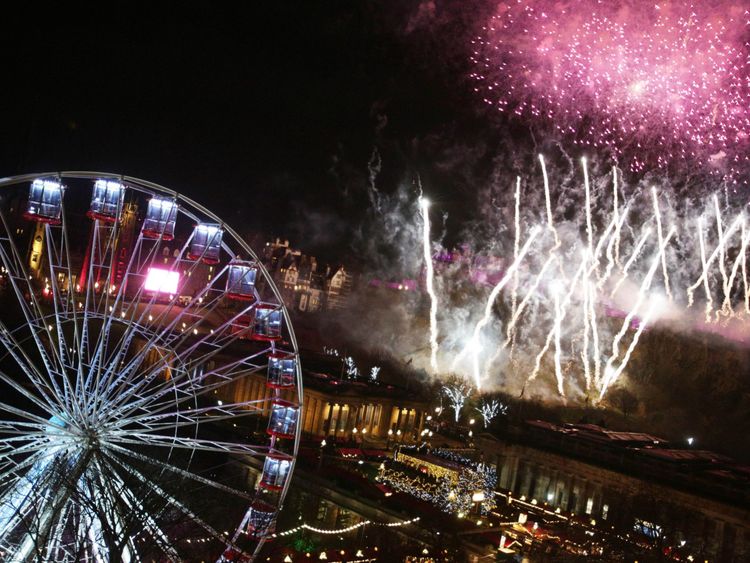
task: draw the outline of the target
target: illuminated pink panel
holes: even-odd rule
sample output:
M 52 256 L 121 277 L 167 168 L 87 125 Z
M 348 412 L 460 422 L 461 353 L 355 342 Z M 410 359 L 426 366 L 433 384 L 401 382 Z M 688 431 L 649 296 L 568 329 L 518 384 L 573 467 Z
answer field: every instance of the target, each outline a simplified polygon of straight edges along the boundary
M 162 293 L 176 294 L 179 281 L 179 272 L 156 268 L 149 268 L 148 271 L 145 283 L 145 290 Z

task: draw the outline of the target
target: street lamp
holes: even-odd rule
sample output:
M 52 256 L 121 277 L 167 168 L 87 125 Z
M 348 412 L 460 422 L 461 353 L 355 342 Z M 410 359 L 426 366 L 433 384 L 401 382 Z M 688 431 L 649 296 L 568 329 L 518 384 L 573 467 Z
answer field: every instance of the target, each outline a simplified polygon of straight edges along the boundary
M 318 465 L 318 471 L 320 471 L 322 467 L 323 457 L 323 450 L 325 447 L 327 443 L 325 439 L 322 439 L 320 446 Z

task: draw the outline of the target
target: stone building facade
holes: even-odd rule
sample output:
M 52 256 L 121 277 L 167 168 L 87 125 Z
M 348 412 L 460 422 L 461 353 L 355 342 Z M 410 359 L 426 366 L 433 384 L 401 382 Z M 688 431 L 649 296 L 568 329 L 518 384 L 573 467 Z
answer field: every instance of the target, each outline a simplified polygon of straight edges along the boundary
M 698 560 L 733 562 L 747 561 L 750 556 L 750 508 L 739 501 L 734 503 L 685 489 L 672 487 L 667 473 L 662 480 L 636 474 L 628 474 L 553 451 L 495 439 L 485 436 L 476 441 L 487 461 L 496 464 L 498 476 L 498 489 L 551 507 L 589 518 L 601 525 L 635 537 L 640 533 L 637 528 L 645 525 L 659 531 L 660 538 L 642 538 L 654 542 L 663 541 L 663 545 L 681 545 Z
M 427 401 L 412 395 L 403 390 L 373 382 L 340 380 L 323 374 L 306 374 L 304 378 L 304 400 L 299 420 L 302 425 L 303 435 L 309 438 L 333 437 L 343 440 L 356 439 L 376 442 L 389 441 L 406 442 L 415 441 L 424 428 L 429 406 Z M 233 402 L 255 401 L 264 416 L 268 416 L 273 390 L 266 387 L 266 373 L 258 372 L 247 375 L 224 392 L 222 399 Z

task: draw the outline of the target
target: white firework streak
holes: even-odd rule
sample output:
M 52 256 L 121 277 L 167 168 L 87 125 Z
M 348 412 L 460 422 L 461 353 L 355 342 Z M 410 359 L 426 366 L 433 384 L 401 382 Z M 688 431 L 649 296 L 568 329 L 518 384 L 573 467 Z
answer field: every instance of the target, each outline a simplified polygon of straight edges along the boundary
M 429 202 L 426 198 L 420 197 L 420 208 L 422 213 L 423 223 L 423 251 L 426 270 L 426 289 L 430 299 L 430 339 L 431 355 L 430 360 L 431 366 L 434 371 L 438 370 L 437 356 L 438 350 L 438 338 L 437 311 L 438 305 L 433 283 L 434 279 L 434 272 L 431 253 L 430 237 Z
M 585 280 L 588 280 L 598 264 L 598 259 L 601 253 L 604 242 L 608 237 L 614 226 L 614 221 L 610 221 L 607 227 L 597 243 L 594 253 L 593 258 L 589 260 L 586 256 L 592 254 L 587 250 L 582 259 L 581 264 L 572 281 L 568 292 L 560 307 L 560 316 L 556 315 L 555 323 L 559 320 L 560 324 L 565 317 L 572 295 L 576 288 L 576 284 L 583 275 Z M 535 379 L 541 367 L 541 362 L 543 357 L 549 348 L 555 335 L 555 324 L 547 336 L 544 346 L 536 358 L 534 370 L 526 381 L 527 384 Z M 584 323 L 587 323 L 587 312 L 584 308 Z M 591 266 L 589 268 L 589 262 L 591 262 Z
M 544 158 L 542 154 L 539 154 L 538 157 L 541 165 L 543 177 L 547 219 L 548 227 L 553 234 L 555 242 L 555 245 L 550 252 L 554 252 L 561 244 L 557 231 L 554 226 L 548 177 Z
M 583 259 L 578 269 L 571 282 L 569 290 L 564 299 L 560 307 L 560 323 L 565 318 L 567 307 L 569 304 L 576 287 L 576 283 L 586 270 L 586 263 Z M 554 327 L 549 332 L 546 339 L 545 344 L 540 352 L 536 357 L 534 369 L 524 384 L 524 389 L 527 384 L 535 379 L 537 376 L 541 366 L 541 360 L 548 350 L 554 336 Z
M 607 267 L 603 275 L 599 280 L 597 287 L 600 290 L 610 277 L 616 263 L 619 265 L 619 254 L 620 232 L 629 211 L 629 203 L 625 208 L 621 217 L 615 216 L 613 219 L 616 223 L 614 236 L 610 238 L 607 248 L 606 255 L 608 260 Z M 613 247 L 615 247 L 616 251 L 613 259 L 612 252 Z
M 659 244 L 659 251 L 652 262 L 651 266 L 640 287 L 636 302 L 624 319 L 622 327 L 613 340 L 612 349 L 612 354 L 608 360 L 605 369 L 605 375 L 600 395 L 600 399 L 610 382 L 612 371 L 612 366 L 619 356 L 619 346 L 620 342 L 629 328 L 633 319 L 645 298 L 661 259 L 661 255 L 665 250 L 668 243 L 675 231 L 674 225 L 670 230 L 663 242 Z
M 725 260 L 726 260 L 724 244 L 720 243 L 719 264 L 719 269 L 722 279 L 722 289 L 725 297 L 728 291 L 727 284 L 728 286 L 728 277 L 727 279 Z M 720 211 L 718 196 L 714 193 L 714 205 L 718 235 L 720 240 L 722 239 L 722 234 L 723 224 Z
M 744 297 L 745 313 L 750 314 L 750 290 L 748 287 L 748 280 L 746 262 L 746 245 L 743 254 L 741 265 L 742 276 L 743 282 L 743 293 Z M 746 235 L 746 230 L 744 220 L 742 226 L 742 233 L 743 239 Z
M 490 367 L 499 357 L 503 349 L 505 349 L 515 336 L 515 326 L 518 320 L 523 313 L 527 305 L 536 293 L 541 282 L 549 266 L 558 258 L 554 255 L 548 257 L 537 276 L 518 307 L 513 314 L 508 324 L 506 331 L 506 339 L 497 349 L 494 355 L 486 361 L 484 371 L 484 378 L 488 377 Z
M 604 284 L 610 276 L 614 265 L 611 259 L 610 250 L 616 234 L 610 235 L 613 228 L 617 232 L 627 215 L 627 207 L 625 212 L 619 220 L 615 214 L 598 241 L 593 258 L 589 249 L 585 255 L 591 259 L 591 265 L 584 282 L 584 302 L 583 306 L 584 328 L 584 350 L 582 354 L 584 361 L 585 378 L 588 390 L 591 379 L 590 375 L 588 347 L 588 332 L 590 327 L 594 352 L 594 383 L 599 386 L 601 376 L 601 359 L 598 328 L 596 317 L 596 292 L 597 286 L 590 280 L 592 274 L 597 270 L 603 244 L 609 237 L 608 250 L 608 266 L 604 274 L 599 280 L 599 284 Z
M 649 308 L 646 314 L 640 322 L 631 342 L 622 361 L 616 370 L 609 374 L 605 373 L 606 378 L 600 393 L 599 400 L 601 400 L 606 392 L 609 386 L 617 380 L 626 367 L 632 354 L 638 343 L 641 334 L 649 322 L 655 308 L 653 303 Z
M 593 285 L 589 280 L 592 273 L 598 274 L 598 265 L 603 243 L 609 238 L 607 249 L 608 265 L 603 276 L 599 280 L 600 285 L 604 283 L 612 271 L 613 265 L 611 250 L 614 238 L 609 236 L 613 228 L 617 229 L 618 223 L 618 217 L 615 214 L 597 243 L 596 251 L 592 256 L 592 250 L 590 246 L 584 251 L 583 261 L 590 266 L 583 282 L 583 290 L 582 313 L 584 326 L 583 331 L 583 345 L 581 354 L 584 370 L 584 379 L 588 390 L 591 383 L 591 377 L 589 347 L 589 333 L 591 333 L 594 346 L 594 354 L 595 370 L 594 381 L 599 382 L 601 364 L 599 350 L 598 328 L 596 323 L 595 300 L 595 291 Z
M 745 233 L 744 222 L 743 220 L 741 231 L 741 247 L 735 260 L 730 274 L 721 310 L 721 314 L 727 317 L 734 317 L 734 312 L 731 303 L 731 291 L 738 271 L 741 263 L 744 263 L 746 249 L 748 242 Z M 717 314 L 717 321 L 718 319 L 718 312 Z
M 589 324 L 591 327 L 594 349 L 594 381 L 597 386 L 600 382 L 601 374 L 601 356 L 600 352 L 598 327 L 596 319 L 595 301 L 593 297 L 595 294 L 593 284 L 589 284 L 589 298 L 588 302 L 589 306 Z
M 708 274 L 708 269 L 720 253 L 723 255 L 723 247 L 729 239 L 740 226 L 744 220 L 743 216 L 740 214 L 733 222 L 727 231 L 723 233 L 723 235 L 717 247 L 703 266 L 703 270 L 701 275 L 693 285 L 687 288 L 688 303 L 688 307 L 692 306 L 694 299 L 694 291 L 704 280 Z
M 521 179 L 519 175 L 516 180 L 514 218 L 514 260 L 517 260 L 520 247 L 520 189 Z M 517 268 L 514 274 L 512 293 L 512 308 L 513 316 L 516 315 L 517 300 L 518 296 L 519 276 Z M 510 352 L 510 358 L 512 358 L 515 346 L 515 330 L 511 332 L 510 325 L 508 335 L 511 343 Z M 500 347 L 491 361 L 492 362 L 499 356 L 501 348 Z M 489 370 L 489 363 L 485 368 Z
M 663 232 L 660 208 L 658 201 L 658 195 L 655 187 L 652 187 L 653 206 L 657 227 L 657 235 L 660 247 L 662 245 L 663 237 Z M 673 297 L 671 292 L 670 283 L 666 261 L 666 251 L 661 256 L 662 271 L 666 293 L 670 301 L 672 301 Z
M 617 221 L 619 210 L 617 176 L 617 170 L 616 166 L 613 166 L 613 207 L 615 219 Z M 618 225 L 614 237 L 615 244 L 614 245 L 614 259 L 616 264 L 620 266 L 620 239 L 621 225 L 618 221 Z M 625 214 L 627 214 L 627 205 L 626 207 Z
M 589 284 L 584 280 L 583 289 L 583 301 L 582 306 L 584 327 L 583 328 L 583 344 L 581 352 L 581 357 L 584 370 L 584 377 L 587 391 L 589 388 L 591 383 L 591 379 L 589 355 L 589 303 Z M 590 249 L 585 249 L 583 258 L 584 263 L 588 263 L 590 259 Z
M 613 298 L 622 284 L 627 278 L 629 269 L 639 256 L 643 247 L 652 233 L 650 228 L 646 228 L 631 256 L 626 263 L 623 269 L 621 277 L 611 292 L 610 297 Z
M 531 287 L 526 294 L 515 313 L 512 317 L 508 325 L 506 336 L 505 346 L 510 340 L 510 334 L 524 310 L 533 296 L 535 294 L 546 271 L 553 261 L 558 260 L 558 256 L 549 256 L 543 265 L 539 273 L 535 279 Z
M 560 396 L 564 398 L 563 380 L 561 362 L 561 345 L 560 341 L 561 331 L 562 311 L 561 313 L 559 290 L 553 292 L 554 294 L 555 313 L 554 332 L 555 349 L 554 356 L 555 373 L 557 384 L 557 389 Z
M 534 227 L 531 231 L 527 240 L 521 249 L 518 256 L 511 265 L 501 280 L 495 285 L 488 298 L 483 317 L 476 324 L 470 341 L 454 359 L 451 365 L 451 369 L 454 369 L 460 360 L 470 351 L 477 356 L 479 352 L 479 340 L 482 330 L 490 321 L 492 314 L 492 308 L 496 299 L 522 261 L 539 232 L 539 227 Z M 481 382 L 478 371 L 475 371 L 476 385 L 479 390 Z
M 713 300 L 710 289 L 709 284 L 708 276 L 704 276 L 703 282 L 706 300 L 705 313 L 705 319 L 707 323 L 711 322 L 711 314 L 713 307 Z M 703 218 L 699 216 L 698 221 L 699 240 L 701 263 L 704 272 L 707 268 L 705 250 L 704 232 L 703 225 Z
M 587 165 L 587 161 L 585 157 L 581 157 L 584 177 L 585 197 L 587 236 L 588 247 L 589 249 L 593 248 L 593 229 L 592 224 L 591 209 L 590 186 Z

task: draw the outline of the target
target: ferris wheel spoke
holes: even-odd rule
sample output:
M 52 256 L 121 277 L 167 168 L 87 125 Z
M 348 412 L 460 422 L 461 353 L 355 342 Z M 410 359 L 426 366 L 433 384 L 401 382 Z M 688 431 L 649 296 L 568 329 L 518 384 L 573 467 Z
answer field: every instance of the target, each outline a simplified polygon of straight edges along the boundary
M 104 318 L 106 314 L 112 289 L 110 281 L 114 272 L 118 226 L 117 222 L 108 227 L 102 224 L 99 219 L 94 219 L 89 247 L 89 251 L 86 255 L 84 262 L 86 277 L 82 282 L 81 287 L 85 292 L 84 302 L 79 302 L 79 308 L 83 316 L 81 331 L 81 337 L 78 344 L 78 363 L 76 387 L 78 394 L 88 397 L 88 384 L 93 357 L 90 339 L 91 322 L 96 318 Z M 97 301 L 97 290 L 101 287 L 100 280 L 105 279 L 103 291 L 99 291 L 100 297 Z M 100 329 L 100 337 L 104 331 L 104 325 Z M 84 374 L 84 366 L 88 366 L 89 370 Z M 100 236 L 103 229 L 105 233 L 104 237 Z M 77 310 L 74 303 L 73 311 Z
M 168 463 L 114 444 L 109 444 L 109 448 L 121 454 L 169 471 L 175 474 L 198 482 L 209 486 L 245 500 L 253 500 L 253 495 L 218 482 Z
M 267 446 L 253 446 L 236 443 L 216 441 L 180 436 L 168 436 L 156 435 L 143 432 L 129 432 L 119 436 L 114 436 L 108 440 L 108 443 L 154 446 L 169 448 L 176 448 L 221 453 L 227 453 L 239 455 L 260 456 L 266 455 L 271 449 Z
M 130 271 L 136 254 L 134 251 L 127 270 L 124 275 L 121 287 L 123 298 L 116 300 L 115 304 L 107 308 L 105 312 L 107 319 L 107 338 L 110 334 L 112 322 L 116 320 L 124 324 L 127 328 L 115 344 L 109 354 L 103 345 L 99 356 L 104 360 L 96 363 L 95 389 L 100 389 L 102 363 L 109 367 L 104 371 L 104 378 L 107 382 L 117 373 L 117 369 L 131 345 L 133 339 L 138 332 L 137 327 L 142 324 L 143 315 L 136 321 L 135 316 L 145 291 L 145 284 L 140 284 L 133 299 L 126 304 L 123 290 L 127 285 L 131 277 L 137 278 L 139 273 Z M 151 268 L 155 262 L 161 241 L 160 237 L 147 252 L 146 256 L 147 264 L 144 268 Z M 156 300 L 156 293 L 150 297 L 146 310 Z M 139 237 L 139 253 L 142 246 L 143 238 L 142 233 Z M 121 310 L 119 318 L 116 312 L 119 304 Z M 96 401 L 92 410 L 97 411 Z
M 0 371 L 0 380 L 13 389 L 22 396 L 50 415 L 61 410 L 65 406 L 56 399 L 52 388 L 48 385 L 32 370 L 27 371 L 22 368 L 21 369 L 26 373 L 27 377 L 39 394 L 39 396 L 35 395 L 32 391 L 20 384 L 3 371 Z
M 72 273 L 69 265 L 70 263 L 65 214 L 63 206 L 61 216 L 62 224 L 55 228 L 48 223 L 44 225 L 49 274 L 51 282 L 51 293 L 55 320 L 58 351 L 58 355 L 62 364 L 69 368 L 73 367 L 69 355 L 69 348 L 62 325 L 62 320 L 72 317 L 73 321 L 73 346 L 77 351 L 79 339 L 78 328 L 72 284 Z M 60 278 L 64 279 L 64 288 L 60 288 Z M 63 381 L 67 383 L 67 378 Z
M 176 508 L 193 523 L 197 525 L 210 534 L 211 537 L 225 545 L 229 546 L 236 550 L 243 555 L 247 555 L 244 551 L 232 542 L 228 536 L 224 534 L 220 534 L 216 529 L 207 523 L 192 510 L 179 500 L 151 480 L 141 472 L 130 465 L 124 463 L 118 459 L 117 462 L 123 470 L 139 479 L 150 489 L 155 493 L 167 501 L 171 506 Z
M 6 232 L 6 236 L 0 236 L 0 258 L 7 272 L 18 303 L 41 359 L 49 374 L 65 374 L 65 367 L 57 353 L 56 339 L 52 335 L 52 325 L 45 323 L 45 316 L 35 294 L 35 290 L 30 281 L 33 277 L 28 274 L 14 242 L 8 235 L 8 225 L 4 214 L 0 209 L 0 219 Z M 69 397 L 61 392 L 52 376 L 50 376 L 50 382 L 57 393 L 67 404 Z M 24 291 L 28 292 L 28 303 Z M 46 343 L 42 339 L 42 335 L 46 336 Z
M 161 371 L 169 367 L 170 358 L 165 353 L 150 369 L 145 375 L 136 371 L 137 364 L 131 363 L 130 367 L 123 370 L 120 391 L 123 387 L 124 383 L 129 382 L 138 374 L 138 382 L 125 392 L 116 394 L 118 402 L 123 403 L 133 395 L 147 388 Z M 198 358 L 199 361 L 207 361 L 214 356 L 222 349 L 239 339 L 242 335 L 233 335 L 227 341 L 222 344 L 222 348 L 213 351 Z M 188 349 L 180 350 L 180 354 L 189 357 L 197 352 L 198 347 L 206 341 L 202 339 Z M 171 380 L 161 384 L 162 389 L 150 389 L 154 396 L 158 396 L 163 389 L 173 387 L 175 383 Z M 236 367 L 242 362 L 259 356 L 272 349 L 268 348 L 262 351 L 246 357 L 241 361 L 228 364 Z M 188 369 L 181 374 L 178 373 L 179 379 L 185 379 L 191 377 Z M 221 370 L 216 368 L 214 375 L 221 378 Z M 256 369 L 262 369 L 261 365 L 249 364 Z M 190 385 L 194 384 L 191 380 Z
M 160 431 L 166 428 L 174 428 L 188 426 L 206 422 L 214 422 L 257 415 L 262 411 L 263 400 L 238 403 L 225 404 L 199 408 L 180 410 L 173 408 L 167 412 L 163 412 L 167 408 L 158 409 L 162 412 L 147 411 L 137 416 L 130 416 L 122 418 L 119 423 L 113 426 L 110 431 L 121 429 L 126 433 L 129 429 L 131 424 L 141 425 L 144 432 Z M 161 421 L 170 419 L 174 421 L 160 424 Z
M 207 284 L 200 288 L 184 307 L 178 307 L 178 311 L 170 322 L 169 317 L 175 307 L 176 301 L 172 300 L 166 308 L 153 321 L 156 329 L 164 334 L 180 336 L 180 332 L 176 330 L 180 325 L 185 317 L 203 319 L 207 318 L 221 302 L 224 292 L 214 287 L 229 266 L 224 266 Z M 186 273 L 189 278 L 201 262 L 195 261 Z M 211 292 L 216 293 L 215 297 L 207 299 Z M 169 335 L 165 343 L 171 344 Z M 191 324 L 190 331 L 195 327 Z
M 102 319 L 102 326 L 99 333 L 89 365 L 89 372 L 87 376 L 85 385 L 87 390 L 90 388 L 91 383 L 95 378 L 97 383 L 101 375 L 101 369 L 102 363 L 107 363 L 105 359 L 107 352 L 106 348 L 109 342 L 112 327 L 116 317 L 115 311 L 119 308 L 124 301 L 128 278 L 128 274 L 131 270 L 135 261 L 136 257 L 140 255 L 143 242 L 143 237 L 141 233 L 136 240 L 133 251 L 128 260 L 128 264 L 124 275 L 118 288 L 113 302 L 109 304 L 109 294 L 105 294 L 105 305 L 103 311 L 101 311 Z M 153 264 L 157 249 L 153 248 L 151 258 Z
M 242 375 L 246 376 L 261 370 L 265 366 L 253 366 L 243 365 L 242 369 L 238 368 L 243 362 L 231 362 L 234 371 L 220 378 L 218 373 L 212 375 L 218 379 L 212 383 L 197 386 L 186 369 L 184 373 L 179 373 L 166 382 L 148 389 L 148 394 L 141 395 L 140 390 L 135 390 L 120 399 L 112 408 L 113 415 L 119 418 L 123 418 L 140 409 L 148 408 L 152 412 L 160 412 L 168 408 L 173 408 L 188 400 L 195 400 L 210 394 L 235 381 L 238 376 Z M 145 379 L 153 378 L 155 374 L 148 374 Z M 174 398 L 175 393 L 181 396 Z M 211 370 L 216 373 L 220 370 Z
M 48 427 L 52 427 L 65 433 L 67 433 L 66 428 L 53 420 L 43 418 L 20 408 L 10 404 L 0 401 L 0 412 L 3 411 L 10 413 L 35 423 Z
M 121 539 L 136 554 L 134 539 L 141 531 L 147 530 L 160 545 L 160 549 L 171 557 L 179 559 L 179 555 L 169 541 L 166 535 L 160 528 L 155 519 L 158 514 L 152 515 L 144 506 L 143 491 L 134 492 L 127 486 L 112 464 L 109 456 L 103 457 L 102 464 L 98 458 L 94 463 L 94 474 L 92 479 L 99 490 L 98 494 L 109 508 L 111 524 L 107 524 L 114 536 Z
M 178 327 L 185 309 L 179 312 L 175 317 L 166 327 L 158 320 L 167 318 L 169 314 L 174 306 L 175 301 L 173 299 L 156 321 L 156 326 L 151 326 L 153 334 L 147 343 L 142 348 L 128 363 L 123 369 L 117 371 L 118 380 L 124 375 L 133 375 L 137 368 L 144 360 L 152 346 L 157 345 L 167 347 L 174 349 L 180 348 L 171 340 L 169 334 L 175 331 L 184 342 L 196 328 L 192 324 L 190 329 L 185 335 L 185 331 L 176 331 L 176 327 Z M 119 362 L 112 362 L 106 381 L 107 385 L 111 382 Z M 192 301 L 197 301 L 205 296 L 205 294 L 212 286 L 217 277 L 196 296 Z M 122 349 L 128 348 L 134 334 L 133 332 L 128 340 L 123 339 Z M 139 322 L 142 322 L 149 309 L 147 308 L 140 316 Z M 184 247 L 180 254 L 184 253 Z M 182 353 L 190 353 L 183 350 Z M 166 335 L 166 337 L 161 337 L 161 335 Z M 122 379 L 126 381 L 127 377 Z

